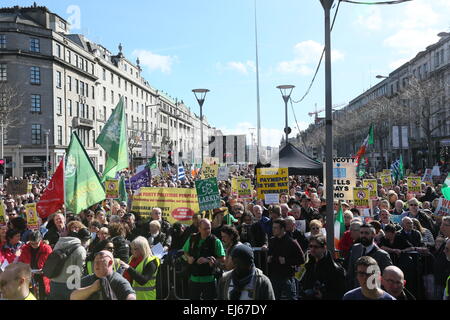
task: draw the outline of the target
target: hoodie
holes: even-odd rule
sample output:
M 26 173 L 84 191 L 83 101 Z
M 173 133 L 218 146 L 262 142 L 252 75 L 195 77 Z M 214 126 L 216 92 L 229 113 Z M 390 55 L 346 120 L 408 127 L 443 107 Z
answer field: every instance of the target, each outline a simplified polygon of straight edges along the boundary
M 78 266 L 80 269 L 80 278 L 83 273 L 83 269 L 84 263 L 86 259 L 86 250 L 81 244 L 80 239 L 73 237 L 60 237 L 53 250 L 64 249 L 68 249 L 68 248 L 78 244 L 80 246 L 76 249 L 75 249 L 65 262 L 60 275 L 50 280 L 59 283 L 66 283 L 69 277 L 75 275 L 73 270 L 68 270 L 70 266 Z M 70 272 L 67 274 L 67 270 Z

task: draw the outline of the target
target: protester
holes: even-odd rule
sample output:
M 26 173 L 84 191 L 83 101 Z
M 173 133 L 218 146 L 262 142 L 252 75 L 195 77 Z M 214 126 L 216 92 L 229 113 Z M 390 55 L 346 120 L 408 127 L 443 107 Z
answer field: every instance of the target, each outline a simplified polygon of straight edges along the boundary
M 114 260 L 112 253 L 109 251 L 105 250 L 97 253 L 94 259 L 94 274 L 90 274 L 82 278 L 81 281 L 80 288 L 73 291 L 70 296 L 70 300 L 136 300 L 136 294 L 128 281 L 119 274 L 113 270 Z
M 108 251 L 112 253 L 114 252 L 114 245 L 112 241 L 108 239 L 98 241 L 91 252 L 87 257 L 86 260 L 86 264 L 84 270 L 84 275 L 89 275 L 94 273 L 94 259 L 97 253 L 104 250 Z M 124 270 L 121 268 L 120 259 L 114 257 L 113 262 L 113 270 L 117 273 L 122 274 Z
M 231 255 L 231 253 L 234 247 L 240 244 L 241 244 L 238 232 L 235 228 L 231 226 L 226 225 L 222 227 L 221 232 L 221 237 L 222 241 L 226 254 L 224 266 L 223 270 L 227 271 L 232 270 L 234 267 Z
M 152 247 L 158 244 L 162 244 L 164 251 L 166 251 L 167 252 L 171 244 L 172 238 L 171 236 L 161 231 L 161 226 L 159 221 L 157 220 L 152 220 L 149 225 L 150 233 L 149 238 L 148 236 L 147 240 L 149 244 L 151 248 Z
M 386 292 L 392 296 L 397 300 L 416 300 L 416 298 L 405 288 L 406 280 L 404 280 L 404 275 L 401 269 L 395 266 L 388 266 L 384 271 L 381 279 L 382 287 Z
M 14 262 L 17 262 L 21 254 L 21 250 L 24 244 L 24 243 L 20 241 L 21 237 L 20 231 L 13 229 L 9 229 L 6 233 L 6 243 L 2 246 L 1 250 L 1 254 L 4 259 L 10 264 Z
M 56 243 L 57 243 L 60 237 L 65 237 L 67 236 L 69 232 L 67 228 L 66 227 L 66 221 L 64 215 L 60 213 L 56 213 L 52 218 L 49 218 L 50 223 L 47 226 L 48 231 L 45 235 L 43 239 L 48 241 L 50 245 L 50 246 L 54 247 Z
M 30 286 L 32 275 L 31 269 L 29 265 L 21 262 L 8 265 L 5 269 L 4 272 L 0 273 L 0 291 L 4 299 L 9 300 L 36 300 L 36 297 L 32 294 L 30 290 Z

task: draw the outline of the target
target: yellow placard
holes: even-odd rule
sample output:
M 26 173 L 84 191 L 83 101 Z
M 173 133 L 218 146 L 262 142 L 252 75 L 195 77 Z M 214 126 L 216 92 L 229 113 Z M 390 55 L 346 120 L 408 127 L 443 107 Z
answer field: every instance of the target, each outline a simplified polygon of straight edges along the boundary
M 112 180 L 107 180 L 105 181 L 106 199 L 118 199 L 119 197 L 119 180 L 111 179 Z
M 383 188 L 384 187 L 388 187 L 392 186 L 393 182 L 392 184 L 392 179 L 391 175 L 381 175 L 381 180 Z
M 257 183 L 256 181 L 257 195 L 258 199 L 265 200 L 265 194 L 274 194 L 289 193 L 289 189 L 288 182 L 289 184 L 288 175 L 288 168 L 258 168 L 257 171 Z
M 32 184 L 30 183 L 28 183 L 27 189 L 27 193 L 31 193 L 32 189 Z
M 407 180 L 408 192 L 417 194 L 421 193 L 421 177 L 417 177 L 407 177 Z
M 0 226 L 2 226 L 6 225 L 5 212 L 5 208 L 3 202 L 3 200 L 0 200 Z
M 383 169 L 382 174 L 385 175 L 391 175 L 391 169 Z
M 232 181 L 232 192 L 238 195 L 238 198 L 243 199 L 248 199 L 252 198 L 253 188 L 251 181 L 251 179 L 247 178 L 233 178 Z
M 217 178 L 218 174 L 218 164 L 203 164 L 201 174 L 201 179 Z
M 364 179 L 363 182 L 363 187 L 369 189 L 369 193 L 370 199 L 377 199 L 377 179 Z
M 36 207 L 36 203 L 30 203 L 32 204 L 27 204 L 25 205 L 26 211 L 27 227 L 30 229 L 37 229 L 39 228 L 39 224 L 37 212 Z
M 171 224 L 178 222 L 185 224 L 192 224 L 192 216 L 200 211 L 199 206 L 196 189 L 194 188 L 149 188 L 141 188 L 137 195 L 133 196 L 132 207 L 132 211 L 136 212 L 141 214 L 141 218 L 145 219 L 150 218 L 151 211 L 155 207 L 162 209 L 162 216 Z
M 356 187 L 352 189 L 354 190 L 353 191 L 354 199 L 353 197 L 355 207 L 360 208 L 369 208 L 369 195 L 370 193 L 369 188 L 365 188 Z

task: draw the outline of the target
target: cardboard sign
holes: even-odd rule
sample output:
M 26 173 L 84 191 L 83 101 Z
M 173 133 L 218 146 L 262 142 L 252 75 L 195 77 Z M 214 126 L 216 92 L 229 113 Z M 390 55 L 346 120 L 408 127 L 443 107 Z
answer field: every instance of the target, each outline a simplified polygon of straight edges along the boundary
M 215 165 L 217 164 L 218 166 L 219 162 L 219 158 L 217 157 L 204 157 L 203 164 L 211 165 Z
M 445 198 L 439 198 L 439 201 L 435 211 L 434 210 L 434 215 L 439 216 L 449 216 L 450 214 L 450 200 L 446 200 Z
M 275 193 L 276 194 L 265 194 L 265 204 L 278 204 L 279 202 L 279 194 Z
M 253 191 L 253 187 L 251 183 L 251 179 L 249 178 L 233 178 L 232 181 L 232 192 L 237 195 L 239 199 L 251 199 L 252 197 Z
M 422 182 L 425 182 L 428 186 L 432 186 L 433 182 L 432 171 L 431 169 L 426 169 L 424 174 L 422 178 Z
M 2 200 L 0 200 L 0 226 L 5 226 L 6 224 L 5 213 L 5 209 L 4 204 Z
M 348 158 L 340 157 L 342 158 L 335 157 L 337 158 L 333 158 L 333 196 L 334 200 L 340 201 L 344 201 L 348 202 L 353 200 L 353 189 L 356 185 L 356 158 Z
M 295 225 L 297 230 L 299 231 L 303 234 L 305 234 L 306 228 L 306 220 L 295 220 Z
M 363 182 L 363 187 L 369 189 L 369 195 L 370 199 L 377 199 L 377 188 L 378 184 L 377 183 L 377 179 L 364 179 Z
M 392 184 L 392 179 L 391 175 L 382 175 L 381 178 L 382 186 L 385 187 L 391 187 L 393 183 Z
M 163 217 L 171 224 L 178 222 L 185 224 L 191 224 L 193 215 L 200 212 L 196 188 L 141 188 L 137 194 L 133 196 L 132 207 L 132 211 L 140 213 L 142 218 L 146 219 L 150 218 L 151 211 L 155 207 L 161 208 Z
M 391 175 L 391 169 L 383 169 L 382 174 L 383 175 Z
M 23 179 L 19 180 L 9 180 L 6 186 L 6 191 L 8 194 L 15 195 L 22 195 L 27 194 L 28 185 L 28 181 L 26 179 Z
M 218 168 L 218 174 L 217 179 L 220 181 L 224 181 L 228 180 L 229 174 L 229 168 L 225 166 L 223 166 Z
M 432 176 L 439 176 L 441 175 L 440 168 L 439 166 L 434 166 L 432 170 Z
M 353 197 L 355 207 L 359 209 L 368 208 L 369 208 L 369 189 L 367 188 L 359 188 L 355 187 L 354 189 L 353 187 L 354 199 Z
M 27 227 L 32 230 L 35 230 L 39 228 L 39 223 L 38 216 L 36 208 L 36 203 L 30 203 L 32 204 L 27 204 L 25 205 L 26 211 Z
M 112 180 L 107 180 L 105 181 L 106 199 L 115 199 L 119 198 L 119 180 L 111 179 Z
M 221 207 L 221 200 L 220 196 L 217 182 L 217 178 L 208 178 L 210 179 L 199 180 L 195 181 L 195 185 L 197 193 L 200 211 L 210 210 Z
M 408 192 L 416 194 L 416 195 L 421 193 L 421 177 L 407 177 L 407 180 Z
M 204 164 L 202 167 L 201 175 L 201 179 L 217 178 L 218 174 L 218 165 L 216 164 L 208 165 L 210 164 Z
M 258 168 L 257 171 L 257 183 L 256 181 L 257 195 L 258 199 L 265 200 L 265 194 L 276 194 L 287 193 L 289 192 L 288 183 L 288 168 Z M 271 169 L 269 170 L 261 170 L 263 169 Z

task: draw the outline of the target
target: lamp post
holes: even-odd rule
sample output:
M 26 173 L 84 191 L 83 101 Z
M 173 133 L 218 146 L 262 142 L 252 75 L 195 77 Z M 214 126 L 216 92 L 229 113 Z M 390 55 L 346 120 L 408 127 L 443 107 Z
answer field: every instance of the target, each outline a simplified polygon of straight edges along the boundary
M 327 240 L 327 245 L 330 251 L 334 254 L 334 217 L 333 194 L 333 151 L 332 128 L 332 96 L 331 61 L 331 34 L 330 13 L 334 0 L 320 0 L 324 10 L 325 22 L 325 82 L 325 101 L 326 115 L 325 119 L 326 129 L 326 175 L 326 216 L 327 226 L 326 230 Z
M 200 107 L 200 119 L 201 123 L 200 127 L 201 131 L 201 157 L 202 163 L 203 165 L 204 151 L 203 153 L 204 148 L 203 137 L 203 116 L 202 107 L 204 103 L 206 95 L 210 90 L 206 89 L 194 89 L 191 91 L 195 93 L 194 94 Z
M 288 136 L 291 131 L 290 127 L 288 127 L 288 116 L 287 105 L 291 95 L 292 91 L 295 86 L 293 85 L 280 85 L 276 87 L 281 91 L 282 96 L 285 103 L 285 126 L 284 130 L 286 139 L 286 146 L 288 142 Z
M 48 175 L 49 171 L 48 172 L 49 155 L 49 142 L 48 140 L 50 132 L 50 129 L 46 130 L 45 129 L 44 133 L 46 137 L 46 159 L 45 164 L 46 164 L 45 168 L 46 174 L 46 179 L 48 179 Z

